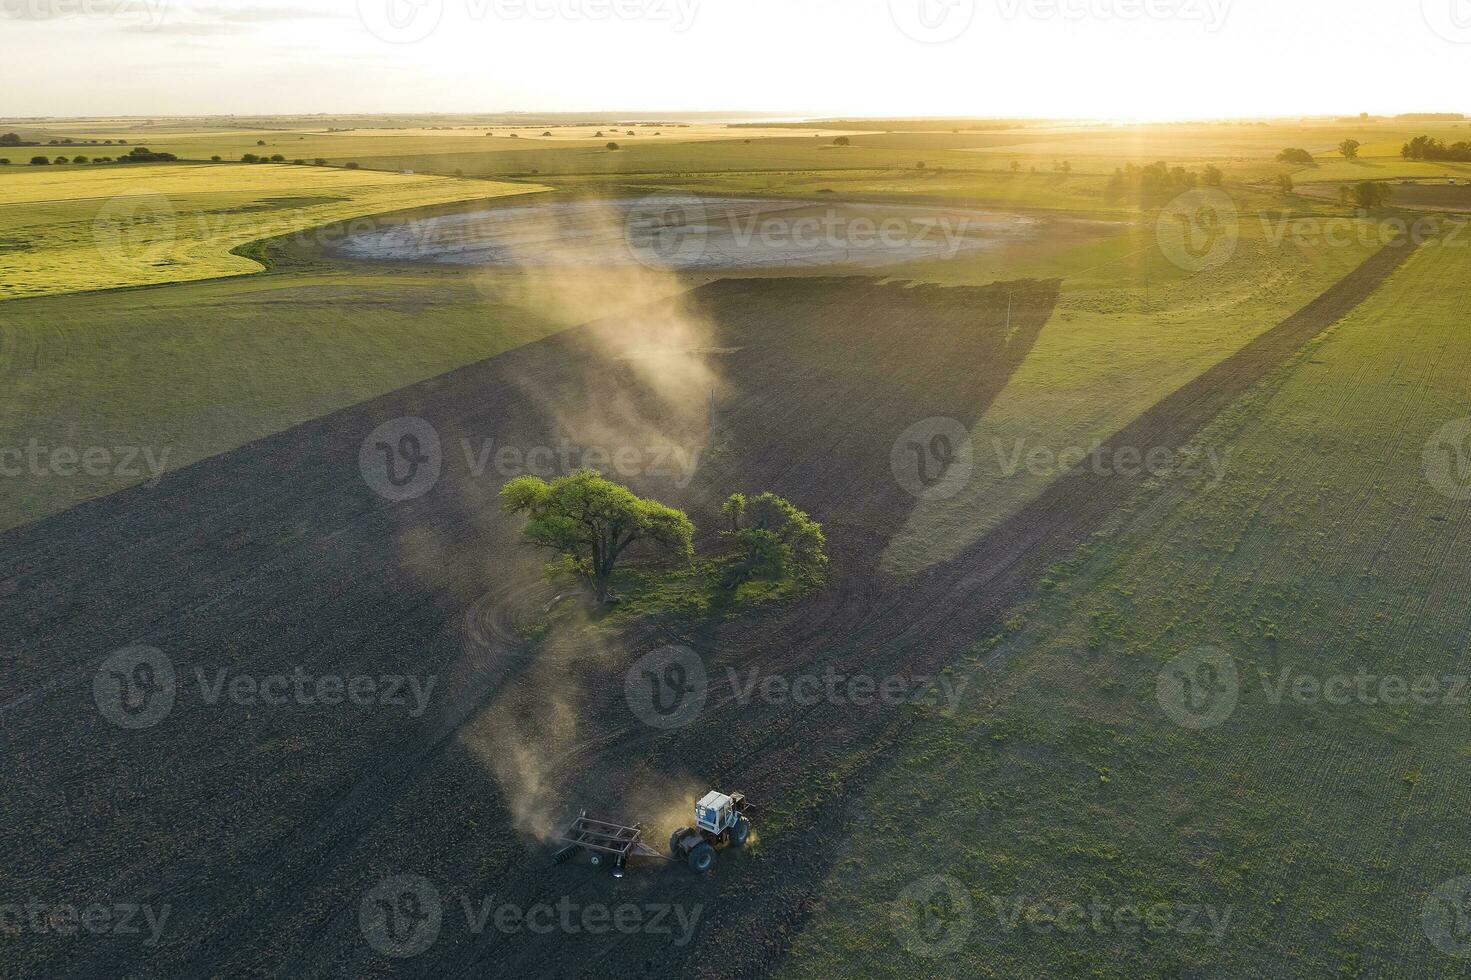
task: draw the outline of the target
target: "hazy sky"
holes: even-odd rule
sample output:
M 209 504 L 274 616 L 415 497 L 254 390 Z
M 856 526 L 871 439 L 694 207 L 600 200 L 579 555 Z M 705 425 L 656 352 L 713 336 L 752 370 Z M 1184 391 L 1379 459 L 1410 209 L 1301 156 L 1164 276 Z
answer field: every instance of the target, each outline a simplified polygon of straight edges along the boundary
M 798 114 L 1002 115 L 1164 119 L 1421 110 L 1471 111 L 1471 0 L 293 0 L 0 0 L 0 117 L 41 115 L 558 110 L 753 110 Z

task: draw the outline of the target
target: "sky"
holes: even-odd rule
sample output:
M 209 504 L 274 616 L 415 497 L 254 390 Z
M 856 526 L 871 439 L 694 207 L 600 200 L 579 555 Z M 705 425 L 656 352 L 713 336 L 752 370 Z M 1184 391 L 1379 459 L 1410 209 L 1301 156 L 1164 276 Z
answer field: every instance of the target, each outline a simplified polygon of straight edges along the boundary
M 778 116 L 952 116 L 1173 120 L 1242 117 L 1471 110 L 1471 0 L 289 0 L 0 0 L 0 117 L 40 116 L 549 111 L 756 111 Z

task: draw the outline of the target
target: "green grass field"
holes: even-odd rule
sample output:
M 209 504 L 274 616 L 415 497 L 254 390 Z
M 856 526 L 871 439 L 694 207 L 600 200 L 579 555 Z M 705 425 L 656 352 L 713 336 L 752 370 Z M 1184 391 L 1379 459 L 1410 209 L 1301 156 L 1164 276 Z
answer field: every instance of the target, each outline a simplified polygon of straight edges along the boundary
M 833 872 L 786 975 L 936 976 L 1444 975 L 1455 963 L 1428 941 L 1421 915 L 1432 889 L 1466 871 L 1461 846 L 1471 828 L 1464 804 L 1471 763 L 1464 702 L 1442 681 L 1438 703 L 1339 703 L 1292 693 L 1302 676 L 1450 677 L 1466 672 L 1468 569 L 1457 557 L 1471 509 L 1426 478 L 1425 447 L 1440 426 L 1471 413 L 1471 375 L 1462 331 L 1471 263 L 1466 250 L 1427 247 L 1362 307 L 1234 407 L 1202 439 L 1231 457 L 1224 479 L 1164 482 L 1143 491 L 1123 519 L 1050 580 L 1051 590 L 1013 615 L 1008 632 L 978 646 L 971 696 L 953 718 L 925 718 L 851 817 L 852 846 Z M 1177 658 L 1203 648 L 1222 651 L 1238 673 L 1239 685 L 1218 678 L 1193 718 L 1224 721 L 1199 731 L 1176 724 L 1163 705 L 1181 703 L 1161 678 L 1182 667 Z M 1155 911 L 1155 928 L 1112 916 L 1120 907 Z
M 332 168 L 281 166 L 160 164 L 115 166 L 25 167 L 0 174 L 0 299 L 130 286 L 179 282 L 259 272 L 261 265 L 233 251 L 251 242 L 358 217 L 453 202 L 536 192 L 544 187 L 427 176 L 392 175 Z

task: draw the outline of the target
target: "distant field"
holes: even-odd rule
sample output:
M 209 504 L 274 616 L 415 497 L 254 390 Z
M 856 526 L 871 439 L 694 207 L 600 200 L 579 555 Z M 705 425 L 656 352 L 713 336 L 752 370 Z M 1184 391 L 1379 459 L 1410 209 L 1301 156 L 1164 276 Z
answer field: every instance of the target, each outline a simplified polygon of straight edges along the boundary
M 450 202 L 537 192 L 539 186 L 322 168 L 266 165 L 152 165 L 8 168 L 0 171 L 0 299 L 127 286 L 187 281 L 259 271 L 261 265 L 230 250 L 256 240 L 360 216 Z
M 1014 612 L 1001 634 L 976 649 L 984 664 L 961 672 L 975 691 L 955 717 L 924 720 L 846 824 L 855 832 L 785 975 L 893 976 L 923 969 L 942 976 L 1447 975 L 1457 966 L 1427 941 L 1421 915 L 1432 889 L 1466 871 L 1459 845 L 1471 832 L 1464 796 L 1471 776 L 1463 703 L 1331 703 L 1270 696 L 1297 677 L 1463 675 L 1471 572 L 1457 557 L 1471 528 L 1471 505 L 1441 493 L 1426 476 L 1425 449 L 1440 426 L 1471 413 L 1463 312 L 1471 297 L 1471 259 L 1465 249 L 1426 248 L 1345 321 L 1228 412 L 1201 440 L 1231 458 L 1219 484 L 1208 474 L 1149 486 L 1114 528 L 1045 581 L 1041 596 Z M 1204 645 L 1224 651 L 1240 675 L 1235 702 L 1221 680 L 1205 688 L 1204 707 L 1236 705 L 1218 726 L 1195 731 L 1173 724 L 1162 705 L 1159 679 L 1175 658 Z M 1163 910 L 1163 926 L 1142 936 L 1113 925 L 1119 907 Z M 1101 928 L 1062 909 L 1104 907 Z M 1206 908 L 1225 925 L 1212 933 Z

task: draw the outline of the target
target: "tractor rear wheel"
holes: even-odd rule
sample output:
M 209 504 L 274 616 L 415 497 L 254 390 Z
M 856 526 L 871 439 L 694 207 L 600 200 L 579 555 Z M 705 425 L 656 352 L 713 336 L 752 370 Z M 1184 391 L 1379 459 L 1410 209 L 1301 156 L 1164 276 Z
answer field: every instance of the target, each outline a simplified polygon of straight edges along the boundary
M 707 872 L 713 865 L 715 858 L 715 852 L 712 846 L 707 842 L 702 842 L 689 852 L 688 863 L 693 870 L 699 873 Z
M 731 829 L 729 833 L 729 839 L 732 847 L 741 847 L 745 844 L 749 837 L 751 826 L 749 819 L 745 817 L 740 817 Z

